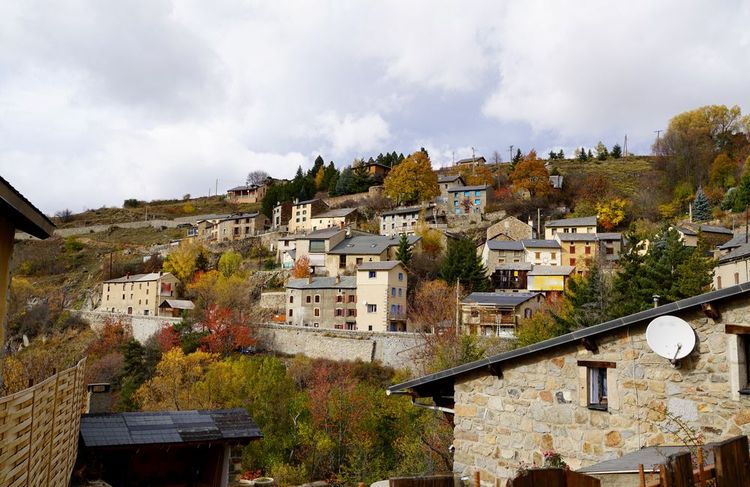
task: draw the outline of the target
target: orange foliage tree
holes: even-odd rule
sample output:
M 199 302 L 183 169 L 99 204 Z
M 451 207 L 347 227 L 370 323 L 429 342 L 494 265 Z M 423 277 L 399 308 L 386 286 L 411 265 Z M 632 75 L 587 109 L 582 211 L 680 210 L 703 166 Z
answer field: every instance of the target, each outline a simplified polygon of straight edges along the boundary
M 305 255 L 304 255 L 297 258 L 291 270 L 292 277 L 297 278 L 306 278 L 311 275 L 310 262 L 309 258 Z
M 234 319 L 232 311 L 226 308 L 221 308 L 213 304 L 208 306 L 206 315 L 203 324 L 210 333 L 202 339 L 203 349 L 208 352 L 226 355 L 236 350 L 253 345 L 256 342 L 252 335 L 250 327 L 245 323 Z
M 538 159 L 536 152 L 533 149 L 521 162 L 517 164 L 510 177 L 514 190 L 518 192 L 527 191 L 531 197 L 542 196 L 549 194 L 553 189 L 549 181 L 549 174 L 545 166 L 544 160 Z

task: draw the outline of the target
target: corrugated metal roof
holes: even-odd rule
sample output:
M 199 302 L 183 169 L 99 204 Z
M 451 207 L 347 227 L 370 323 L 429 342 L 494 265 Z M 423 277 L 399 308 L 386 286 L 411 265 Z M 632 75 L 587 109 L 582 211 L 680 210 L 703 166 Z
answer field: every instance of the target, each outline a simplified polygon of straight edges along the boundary
M 286 287 L 293 289 L 334 289 L 339 288 L 356 289 L 356 278 L 353 276 L 340 276 L 339 282 L 336 282 L 337 277 L 313 277 L 311 281 L 306 278 L 298 278 L 300 279 L 290 278 L 288 281 Z
M 452 368 L 394 385 L 388 388 L 389 392 L 411 389 L 417 391 L 430 385 L 439 385 L 443 387 L 451 385 L 455 377 L 471 372 L 485 368 L 489 365 L 497 364 L 523 357 L 527 357 L 543 351 L 547 351 L 560 346 L 578 342 L 582 339 L 608 333 L 635 324 L 644 322 L 660 316 L 685 310 L 707 303 L 747 293 L 750 289 L 750 282 L 727 288 L 706 293 L 612 320 L 527 346 Z
M 262 438 L 262 433 L 244 408 L 220 410 L 202 410 L 85 414 L 81 416 L 80 429 L 81 438 L 86 447 L 113 447 L 200 442 L 246 442 Z
M 589 216 L 587 217 L 583 217 L 564 219 L 555 220 L 551 220 L 545 223 L 545 228 L 558 227 L 563 227 L 586 226 L 597 226 L 597 216 Z
M 481 292 L 474 292 L 462 300 L 462 303 L 469 304 L 474 303 L 483 305 L 504 306 L 510 306 L 515 307 L 539 295 L 539 293 L 526 293 L 520 292 L 516 293 L 512 292 L 497 292 L 493 293 Z

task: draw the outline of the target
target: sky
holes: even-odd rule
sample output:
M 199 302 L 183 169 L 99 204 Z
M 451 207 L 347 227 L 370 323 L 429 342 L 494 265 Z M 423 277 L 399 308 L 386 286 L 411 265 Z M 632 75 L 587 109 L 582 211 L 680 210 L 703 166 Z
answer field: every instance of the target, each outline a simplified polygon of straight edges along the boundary
M 127 197 L 145 200 L 204 195 L 242 184 L 249 170 L 263 170 L 276 177 L 291 177 L 299 166 L 310 167 L 317 154 L 340 167 L 382 152 L 410 153 L 424 146 L 437 167 L 472 154 L 490 156 L 497 150 L 507 161 L 510 146 L 540 152 L 621 143 L 627 134 L 630 152 L 648 154 L 656 133 L 677 113 L 710 104 L 739 105 L 750 113 L 750 1 L 637 0 L 624 2 L 588 1 L 371 1 L 107 0 L 0 1 L 0 174 L 46 213 L 121 205 Z

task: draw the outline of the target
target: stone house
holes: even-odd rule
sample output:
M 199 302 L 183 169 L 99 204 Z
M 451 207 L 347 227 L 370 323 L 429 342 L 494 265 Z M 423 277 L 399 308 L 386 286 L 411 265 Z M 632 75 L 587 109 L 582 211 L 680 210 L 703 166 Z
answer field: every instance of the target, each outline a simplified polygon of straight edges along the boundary
M 719 258 L 714 270 L 714 274 L 713 281 L 715 289 L 723 289 L 724 287 L 736 285 L 743 283 L 750 282 L 750 244 L 742 244 Z
M 447 204 L 449 208 L 449 213 L 456 216 L 469 215 L 482 215 L 491 197 L 491 186 L 487 185 L 477 185 L 475 186 L 464 186 L 448 188 L 448 199 Z
M 415 235 L 421 222 L 428 224 L 433 224 L 439 221 L 435 204 L 431 204 L 426 207 L 419 206 L 407 207 L 401 207 L 382 212 L 380 218 L 380 235 L 388 236 Z
M 534 232 L 531 225 L 522 221 L 517 218 L 512 216 L 508 216 L 487 228 L 486 233 L 486 240 L 508 240 L 512 241 L 529 240 L 534 239 Z
M 538 293 L 510 292 L 473 292 L 461 301 L 460 310 L 462 332 L 468 334 L 478 334 L 484 336 L 494 336 L 508 338 L 514 338 L 516 327 L 521 318 L 528 318 L 542 307 L 544 298 L 542 294 Z
M 231 203 L 241 204 L 246 203 L 255 203 L 259 202 L 264 198 L 267 191 L 268 185 L 264 184 L 259 185 L 255 184 L 251 184 L 249 185 L 241 185 L 227 190 L 227 200 Z
M 462 177 L 458 174 L 450 174 L 446 175 L 438 175 L 438 183 L 440 191 L 440 195 L 437 199 L 437 203 L 445 204 L 448 202 L 449 194 L 448 189 L 451 188 L 461 187 L 465 186 L 465 182 Z
M 293 203 L 289 201 L 284 202 L 278 202 L 272 211 L 271 228 L 274 230 L 280 230 L 286 228 L 292 215 L 292 211 Z
M 314 273 L 321 275 L 326 274 L 334 277 L 338 272 L 327 273 L 326 264 L 326 256 L 340 243 L 346 239 L 348 230 L 336 228 L 329 228 L 311 232 L 307 234 L 293 236 L 294 240 L 294 250 L 282 250 L 282 265 L 285 266 L 291 261 L 290 268 L 299 257 L 307 256 Z M 285 244 L 288 240 L 282 240 Z
M 268 218 L 260 212 L 253 213 L 243 213 L 228 216 L 220 220 L 213 226 L 211 234 L 213 240 L 218 242 L 235 241 L 255 236 L 265 231 L 269 226 Z
M 692 247 L 697 247 L 698 243 L 698 234 L 701 233 L 703 238 L 708 246 L 712 248 L 723 244 L 733 239 L 733 230 L 724 227 L 700 224 L 687 223 L 673 228 L 680 234 L 680 238 L 685 246 Z
M 524 261 L 536 265 L 553 266 L 557 266 L 561 265 L 561 248 L 560 243 L 556 240 L 522 240 L 525 256 Z
M 454 165 L 459 166 L 464 165 L 479 164 L 483 164 L 487 163 L 485 157 L 481 156 L 475 156 L 477 157 L 473 157 L 457 160 L 459 161 L 455 161 Z
M 325 267 L 328 275 L 345 274 L 351 274 L 362 264 L 370 262 L 381 262 L 395 259 L 400 239 L 393 236 L 385 236 L 351 232 L 351 234 L 326 253 L 325 260 Z M 419 251 L 421 238 L 417 236 L 408 236 L 408 240 L 414 251 Z
M 429 398 L 435 406 L 453 416 L 454 429 L 454 473 L 470 476 L 479 471 L 482 485 L 493 486 L 513 476 L 522 464 L 541 463 L 543 451 L 554 450 L 575 470 L 652 446 L 686 443 L 677 423 L 702 436 L 707 443 L 750 432 L 750 282 L 668 304 L 586 328 L 558 337 L 389 387 L 388 394 L 410 394 L 416 398 Z M 674 365 L 652 351 L 646 339 L 646 329 L 652 319 L 670 314 L 683 320 L 693 328 L 697 341 L 694 350 Z
M 49 219 L 20 193 L 4 179 L 0 176 L 0 343 L 5 343 L 6 335 L 6 319 L 8 300 L 8 293 L 11 278 L 10 271 L 10 266 L 16 231 L 21 231 L 40 239 L 46 239 L 53 234 L 55 226 Z
M 288 224 L 288 231 L 291 233 L 299 233 L 313 230 L 311 221 L 313 217 L 328 210 L 328 205 L 320 199 L 313 199 L 311 200 L 301 201 L 295 200 L 291 209 L 291 215 Z
M 356 223 L 358 215 L 358 210 L 355 208 L 338 208 L 321 213 L 312 217 L 310 221 L 310 226 L 313 231 L 330 228 L 336 228 L 341 229 L 352 224 Z
M 361 330 L 381 332 L 388 331 L 407 331 L 407 289 L 408 279 L 406 271 L 401 262 L 396 260 L 374 262 L 365 262 L 358 266 L 356 271 L 357 301 L 357 329 Z
M 371 163 L 366 163 L 365 168 L 368 174 L 376 180 L 382 182 L 387 176 L 391 172 L 391 167 L 380 163 L 373 162 Z
M 357 291 L 356 278 L 352 276 L 312 277 L 297 279 L 289 279 L 286 286 L 286 323 L 290 325 L 356 330 L 357 304 Z
M 590 217 L 570 218 L 568 219 L 552 220 L 545 223 L 545 239 L 553 239 L 556 233 L 597 233 L 597 216 L 588 216 Z
M 493 288 L 497 290 L 526 290 L 528 287 L 528 273 L 534 268 L 533 264 L 522 262 L 517 263 L 511 263 L 499 264 L 489 268 L 491 273 L 490 277 Z
M 159 312 L 159 306 L 165 298 L 177 298 L 177 286 L 180 280 L 170 273 L 154 272 L 156 273 L 128 275 L 104 281 L 102 285 L 102 294 L 100 310 L 115 313 L 157 316 Z
M 481 247 L 481 256 L 484 266 L 490 271 L 497 265 L 526 262 L 526 253 L 523 242 L 518 241 L 488 240 Z

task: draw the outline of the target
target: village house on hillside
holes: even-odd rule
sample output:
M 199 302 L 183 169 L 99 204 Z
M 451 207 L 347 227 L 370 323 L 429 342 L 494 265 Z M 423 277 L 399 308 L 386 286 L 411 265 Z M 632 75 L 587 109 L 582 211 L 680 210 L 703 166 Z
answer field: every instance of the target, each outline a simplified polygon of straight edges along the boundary
M 155 316 L 159 315 L 159 306 L 166 298 L 176 298 L 178 279 L 170 273 L 155 272 L 157 273 L 128 275 L 121 277 L 104 281 L 102 285 L 102 296 L 99 308 L 102 311 L 121 314 Z
M 337 208 L 313 216 L 310 220 L 310 226 L 313 231 L 330 228 L 337 228 L 339 229 L 355 224 L 358 216 L 358 210 L 355 208 Z
M 395 260 L 390 261 L 368 262 L 359 265 L 356 272 L 358 301 L 357 322 L 358 329 L 370 331 L 391 331 L 398 332 L 407 331 L 407 294 L 408 276 L 402 262 Z
M 723 244 L 731 240 L 734 236 L 732 230 L 724 227 L 701 224 L 686 223 L 681 225 L 673 227 L 679 234 L 681 240 L 685 246 L 692 247 L 697 247 L 698 243 L 698 235 L 701 234 L 706 244 L 712 248 Z
M 557 233 L 597 233 L 597 216 L 590 216 L 588 217 L 573 218 L 557 220 L 552 220 L 545 223 L 545 239 L 549 240 L 554 238 Z
M 440 195 L 437 199 L 437 203 L 443 204 L 447 204 L 449 195 L 448 189 L 454 187 L 461 187 L 465 186 L 465 182 L 461 176 L 457 174 L 449 174 L 447 175 L 438 175 L 438 183 L 440 191 Z
M 462 159 L 455 161 L 454 165 L 459 166 L 473 164 L 483 164 L 487 163 L 485 157 L 481 156 L 474 156 L 476 157 L 471 157 Z
M 531 225 L 520 220 L 513 216 L 508 216 L 489 226 L 485 231 L 487 241 L 494 240 L 518 241 L 523 240 L 530 240 L 534 238 L 534 231 Z
M 719 258 L 713 271 L 714 289 L 722 289 L 726 287 L 740 284 L 750 282 L 750 244 L 741 244 Z
M 299 233 L 313 230 L 312 222 L 312 218 L 316 215 L 326 212 L 329 206 L 323 201 L 319 199 L 314 199 L 310 200 L 302 201 L 295 200 L 292 205 L 290 218 L 288 222 L 288 233 Z
M 463 333 L 508 338 L 514 338 L 520 318 L 529 318 L 543 306 L 544 296 L 540 293 L 508 292 L 473 292 L 461 301 L 461 326 Z
M 380 216 L 380 234 L 385 236 L 416 235 L 418 229 L 421 223 L 429 225 L 445 224 L 445 216 L 444 211 L 438 210 L 434 204 L 425 207 L 421 206 L 405 207 L 401 207 L 382 212 Z
M 486 207 L 492 196 L 491 185 L 475 185 L 473 186 L 466 186 L 452 187 L 448 188 L 448 199 L 447 204 L 450 209 L 450 213 L 456 216 L 467 215 L 480 215 L 484 213 Z
M 272 211 L 271 229 L 278 230 L 286 229 L 289 221 L 292 215 L 292 211 L 293 203 L 289 201 L 284 202 L 278 202 L 276 206 L 275 205 Z
M 328 252 L 325 258 L 325 267 L 329 275 L 333 275 L 353 272 L 364 263 L 386 261 L 395 259 L 399 241 L 394 235 L 390 237 L 378 235 L 352 233 L 350 237 L 344 239 Z M 418 252 L 421 238 L 417 236 L 408 236 L 408 244 Z
M 395 385 L 388 389 L 389 393 L 408 393 L 417 398 L 426 398 L 453 416 L 454 432 L 454 472 L 461 475 L 480 474 L 482 485 L 493 486 L 498 482 L 513 477 L 523 464 L 541 463 L 543 451 L 555 450 L 573 470 L 635 452 L 645 446 L 684 444 L 684 440 L 674 427 L 674 417 L 709 443 L 750 432 L 750 282 L 671 303 L 457 367 Z M 683 320 L 693 331 L 697 342 L 676 365 L 653 351 L 646 335 L 647 326 L 657 317 L 673 316 L 670 321 Z M 678 351 L 682 345 L 675 342 L 672 346 Z

